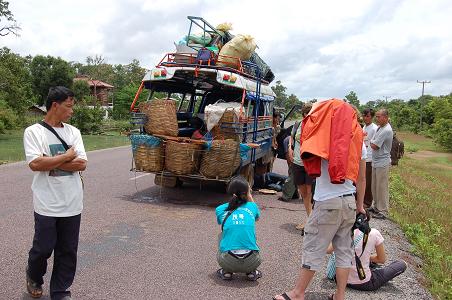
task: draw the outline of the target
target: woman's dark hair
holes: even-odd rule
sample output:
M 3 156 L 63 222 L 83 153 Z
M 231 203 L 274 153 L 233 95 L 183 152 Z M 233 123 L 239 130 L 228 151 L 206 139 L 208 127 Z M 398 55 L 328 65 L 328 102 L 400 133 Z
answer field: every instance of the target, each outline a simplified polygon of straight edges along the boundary
M 247 202 L 248 202 L 247 196 L 249 189 L 249 185 L 245 178 L 244 177 L 239 175 L 232 178 L 228 185 L 227 190 L 228 194 L 229 194 L 233 195 L 232 199 L 231 199 L 227 208 L 227 211 L 231 211 L 236 209 Z

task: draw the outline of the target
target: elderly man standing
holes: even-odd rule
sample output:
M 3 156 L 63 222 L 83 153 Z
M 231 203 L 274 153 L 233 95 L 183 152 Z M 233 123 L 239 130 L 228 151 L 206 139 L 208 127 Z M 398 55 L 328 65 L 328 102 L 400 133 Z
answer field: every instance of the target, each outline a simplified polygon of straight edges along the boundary
M 372 149 L 372 192 L 374 204 L 371 210 L 375 218 L 385 219 L 389 210 L 389 171 L 391 163 L 391 159 L 390 155 L 392 146 L 393 132 L 391 125 L 389 123 L 389 115 L 387 109 L 380 109 L 376 114 L 376 121 L 379 126 L 375 134 L 371 140 L 370 145 Z

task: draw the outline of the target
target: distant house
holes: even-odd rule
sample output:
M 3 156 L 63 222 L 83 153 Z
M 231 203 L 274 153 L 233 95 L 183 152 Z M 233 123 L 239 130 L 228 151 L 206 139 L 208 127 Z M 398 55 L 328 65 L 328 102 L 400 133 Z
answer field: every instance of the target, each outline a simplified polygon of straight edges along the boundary
M 98 100 L 98 104 L 105 107 L 112 107 L 113 105 L 113 92 L 114 86 L 99 80 L 91 79 L 90 79 L 86 76 L 79 76 L 73 79 L 76 81 L 83 80 L 87 82 L 90 87 L 90 95 L 94 97 L 94 98 Z
M 29 107 L 27 111 L 27 115 L 31 117 L 38 117 L 46 115 L 46 113 L 47 111 L 45 106 L 43 106 L 33 105 Z

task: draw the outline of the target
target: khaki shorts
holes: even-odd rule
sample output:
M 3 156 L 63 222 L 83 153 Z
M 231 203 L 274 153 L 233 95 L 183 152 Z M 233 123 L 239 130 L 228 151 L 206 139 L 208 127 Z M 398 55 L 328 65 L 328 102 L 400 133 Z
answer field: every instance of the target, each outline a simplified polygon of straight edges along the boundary
M 352 267 L 353 253 L 353 246 L 351 234 L 351 229 L 355 221 L 356 215 L 356 204 L 354 196 L 332 198 L 325 201 L 316 202 L 313 211 L 308 220 L 304 230 L 305 233 L 303 241 L 302 262 L 302 267 L 315 271 L 319 271 L 321 269 L 326 252 L 330 242 L 332 242 L 336 258 L 336 267 L 344 268 L 348 268 Z

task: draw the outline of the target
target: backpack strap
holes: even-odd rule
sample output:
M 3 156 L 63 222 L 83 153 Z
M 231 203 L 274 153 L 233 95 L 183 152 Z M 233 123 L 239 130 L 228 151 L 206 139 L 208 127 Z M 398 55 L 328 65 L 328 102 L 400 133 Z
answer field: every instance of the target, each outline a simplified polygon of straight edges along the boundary
M 221 229 L 223 232 L 223 228 L 225 223 L 227 219 L 235 210 L 230 210 L 232 211 L 228 211 L 228 212 L 224 218 L 222 223 L 221 225 Z
M 62 139 L 54 129 L 54 128 L 50 126 L 50 125 L 43 121 L 39 121 L 38 124 L 42 125 L 44 127 L 54 134 L 62 144 L 66 151 L 70 148 L 66 142 Z

